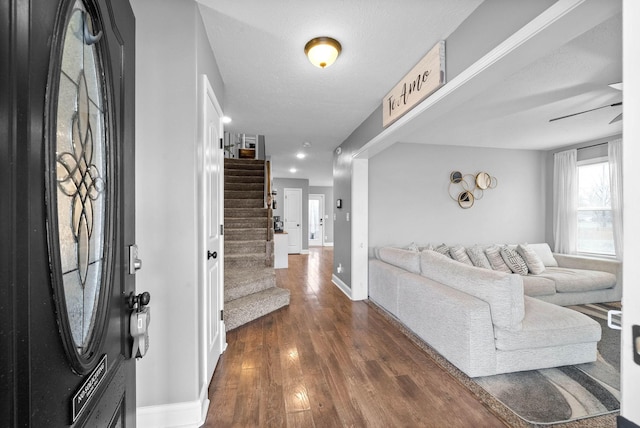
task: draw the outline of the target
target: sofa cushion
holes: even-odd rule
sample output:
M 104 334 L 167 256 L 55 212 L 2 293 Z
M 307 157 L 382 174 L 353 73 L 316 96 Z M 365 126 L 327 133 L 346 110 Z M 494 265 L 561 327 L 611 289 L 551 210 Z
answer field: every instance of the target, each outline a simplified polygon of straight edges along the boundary
M 555 267 L 551 267 L 546 269 L 544 273 L 539 276 L 553 280 L 555 283 L 555 287 L 558 292 L 580 292 L 606 289 L 614 287 L 616 283 L 616 276 L 612 273 L 582 269 L 576 269 Z
M 529 275 L 523 277 L 524 294 L 527 296 L 531 296 L 533 297 L 551 295 L 555 294 L 556 292 L 555 282 L 551 279 L 536 275 Z
M 382 247 L 378 249 L 377 254 L 378 258 L 383 261 L 390 264 L 414 273 L 420 273 L 420 253 L 414 251 L 391 247 Z
M 488 269 L 492 269 L 492 268 L 486 255 L 483 248 L 475 244 L 474 246 L 467 248 L 467 253 L 474 266 L 483 268 Z
M 488 303 L 491 310 L 492 323 L 504 329 L 521 329 L 521 322 L 524 316 L 524 300 L 522 278 L 518 275 L 504 273 L 475 267 L 459 263 L 433 251 L 422 251 L 420 255 L 420 267 L 423 276 L 476 297 Z
M 463 246 L 457 245 L 458 246 L 453 246 L 449 248 L 451 258 L 459 262 L 474 266 L 471 260 L 467 254 L 466 250 Z
M 552 251 L 547 243 L 538 243 L 536 244 L 528 244 L 528 248 L 536 252 L 542 261 L 545 267 L 557 267 L 558 263 L 554 257 Z
M 525 314 L 522 324 L 522 329 L 517 331 L 495 328 L 496 348 L 503 351 L 538 348 L 542 348 L 589 342 L 598 342 L 601 337 L 601 328 L 598 322 L 579 312 L 566 308 L 525 296 L 524 300 L 525 308 Z
M 517 253 L 522 257 L 527 265 L 530 274 L 537 275 L 544 272 L 545 266 L 542 260 L 538 255 L 533 249 L 529 248 L 528 244 L 519 244 L 516 249 Z
M 513 249 L 506 247 L 500 248 L 500 254 L 506 264 L 512 272 L 522 275 L 528 275 L 528 267 L 526 263 L 522 257 Z
M 508 273 L 512 273 L 511 269 L 507 266 L 502 257 L 500 253 L 500 248 L 494 245 L 489 247 L 485 249 L 485 253 L 488 259 L 492 269 L 498 271 Z

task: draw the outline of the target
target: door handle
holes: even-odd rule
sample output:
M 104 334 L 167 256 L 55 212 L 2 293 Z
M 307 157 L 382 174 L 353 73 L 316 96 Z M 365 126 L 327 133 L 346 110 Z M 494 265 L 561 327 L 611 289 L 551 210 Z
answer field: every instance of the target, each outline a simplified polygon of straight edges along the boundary
M 211 251 L 207 251 L 207 259 L 212 259 L 210 258 L 216 259 L 217 257 L 217 253 L 216 251 L 212 252 Z

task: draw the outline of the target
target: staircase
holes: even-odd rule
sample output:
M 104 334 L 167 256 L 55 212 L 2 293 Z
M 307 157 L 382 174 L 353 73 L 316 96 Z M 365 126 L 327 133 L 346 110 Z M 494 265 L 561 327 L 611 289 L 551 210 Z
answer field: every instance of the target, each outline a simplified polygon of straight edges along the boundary
M 265 208 L 265 160 L 233 159 L 226 158 L 224 166 L 225 174 L 225 207 L 224 211 L 225 231 L 224 248 L 225 252 L 224 267 L 224 297 L 225 305 L 224 314 L 226 330 L 229 331 L 289 304 L 291 292 L 277 287 L 274 266 L 272 213 L 270 208 Z

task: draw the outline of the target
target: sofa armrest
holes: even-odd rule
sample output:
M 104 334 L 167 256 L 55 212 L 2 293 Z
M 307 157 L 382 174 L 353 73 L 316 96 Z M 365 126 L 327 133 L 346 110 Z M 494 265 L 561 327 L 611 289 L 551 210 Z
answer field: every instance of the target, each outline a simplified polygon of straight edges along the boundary
M 606 272 L 616 275 L 616 289 L 622 289 L 622 262 L 615 259 L 605 259 L 585 256 L 554 253 L 554 257 L 558 263 L 558 266 L 566 268 L 592 270 Z

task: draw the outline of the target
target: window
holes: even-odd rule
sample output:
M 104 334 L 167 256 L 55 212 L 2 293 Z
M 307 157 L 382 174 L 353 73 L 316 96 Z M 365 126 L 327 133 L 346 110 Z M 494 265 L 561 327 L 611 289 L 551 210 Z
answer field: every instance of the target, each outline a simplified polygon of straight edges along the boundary
M 577 222 L 577 252 L 582 253 L 589 253 L 601 255 L 615 255 L 613 232 L 609 169 L 609 164 L 607 158 L 599 158 L 578 162 L 578 199 Z

